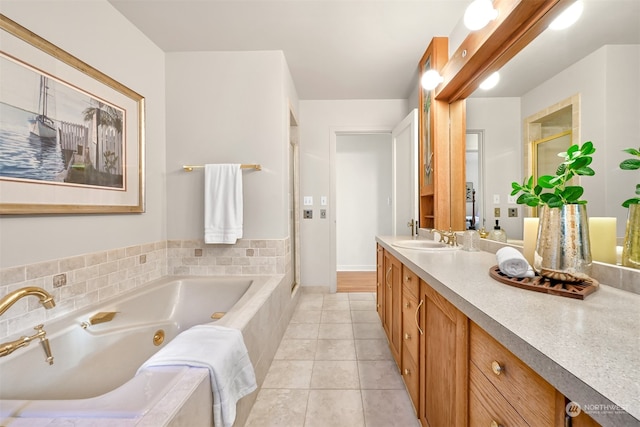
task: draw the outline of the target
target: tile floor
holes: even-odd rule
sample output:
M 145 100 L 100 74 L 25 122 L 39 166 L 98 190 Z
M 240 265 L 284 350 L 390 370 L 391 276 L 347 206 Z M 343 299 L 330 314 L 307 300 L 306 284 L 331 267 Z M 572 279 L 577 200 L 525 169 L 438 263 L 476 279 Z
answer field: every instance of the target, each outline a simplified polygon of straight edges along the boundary
M 415 427 L 419 425 L 397 367 L 392 358 L 384 332 L 375 309 L 375 293 L 347 293 L 325 294 L 303 293 L 268 372 L 246 424 L 247 427 Z

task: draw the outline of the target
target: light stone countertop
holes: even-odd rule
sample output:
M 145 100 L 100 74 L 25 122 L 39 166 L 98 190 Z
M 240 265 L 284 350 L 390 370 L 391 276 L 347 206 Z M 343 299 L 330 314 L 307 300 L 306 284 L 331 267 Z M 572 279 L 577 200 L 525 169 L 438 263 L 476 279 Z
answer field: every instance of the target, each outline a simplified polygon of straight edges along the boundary
M 520 289 L 499 282 L 489 277 L 489 269 L 497 264 L 495 254 L 481 251 L 469 252 L 461 250 L 437 252 L 400 248 L 392 245 L 399 240 L 407 240 L 406 236 L 391 237 L 379 235 L 375 240 L 458 308 L 469 318 L 484 329 L 566 396 L 586 409 L 593 418 L 604 426 L 640 426 L 640 295 L 601 284 L 600 288 L 583 300 L 579 300 Z

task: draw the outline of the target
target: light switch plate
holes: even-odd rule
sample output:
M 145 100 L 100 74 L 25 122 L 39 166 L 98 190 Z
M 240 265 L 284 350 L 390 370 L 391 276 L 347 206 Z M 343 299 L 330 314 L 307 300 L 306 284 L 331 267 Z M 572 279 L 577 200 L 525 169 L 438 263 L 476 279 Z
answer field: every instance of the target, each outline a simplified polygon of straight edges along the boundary
M 311 196 L 304 196 L 303 201 L 303 205 L 306 206 L 312 206 L 313 204 L 313 197 Z
M 500 195 L 498 194 L 494 194 L 493 197 L 493 203 L 496 204 L 500 204 Z
M 320 203 L 322 206 L 326 206 L 327 204 L 327 197 L 325 196 L 321 196 Z

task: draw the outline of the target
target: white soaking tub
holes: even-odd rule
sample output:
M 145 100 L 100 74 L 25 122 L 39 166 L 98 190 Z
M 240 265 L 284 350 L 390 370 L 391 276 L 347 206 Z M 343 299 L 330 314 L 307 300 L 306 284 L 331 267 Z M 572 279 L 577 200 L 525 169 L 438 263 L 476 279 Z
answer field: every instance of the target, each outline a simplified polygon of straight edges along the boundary
M 214 276 L 210 277 L 164 277 L 132 292 L 45 324 L 55 362 L 50 367 L 44 360 L 44 352 L 39 343 L 34 341 L 28 346 L 0 359 L 0 424 L 9 419 L 18 422 L 27 418 L 47 418 L 138 419 L 145 414 L 194 368 L 182 367 L 151 368 L 135 375 L 141 364 L 179 333 L 195 325 L 214 321 L 221 325 L 236 327 L 245 323 L 246 309 L 253 305 L 251 300 L 271 278 L 267 276 Z M 117 312 L 111 321 L 82 327 L 97 312 Z M 154 338 L 164 334 L 164 342 L 158 346 L 154 344 Z M 219 320 L 212 320 L 213 313 L 227 313 Z

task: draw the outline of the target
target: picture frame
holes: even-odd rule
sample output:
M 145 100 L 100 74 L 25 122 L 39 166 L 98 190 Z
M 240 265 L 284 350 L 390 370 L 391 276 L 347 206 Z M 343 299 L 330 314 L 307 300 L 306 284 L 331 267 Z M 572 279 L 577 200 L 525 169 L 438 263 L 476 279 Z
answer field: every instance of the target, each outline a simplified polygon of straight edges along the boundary
M 145 99 L 141 95 L 3 15 L 0 15 L 0 137 L 0 215 L 75 214 L 140 213 L 145 212 L 145 134 Z

